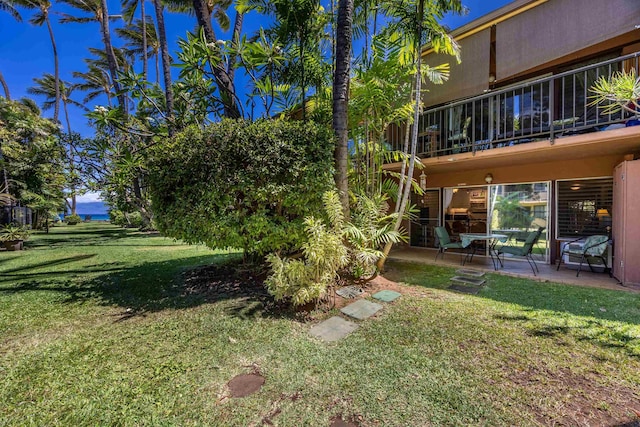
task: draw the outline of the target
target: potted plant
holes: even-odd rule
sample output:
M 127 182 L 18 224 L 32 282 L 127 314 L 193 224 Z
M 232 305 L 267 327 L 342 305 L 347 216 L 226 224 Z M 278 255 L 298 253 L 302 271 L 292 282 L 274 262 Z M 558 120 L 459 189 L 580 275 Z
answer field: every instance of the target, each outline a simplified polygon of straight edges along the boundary
M 0 229 L 0 242 L 2 243 L 6 250 L 10 251 L 23 250 L 23 242 L 28 238 L 29 234 L 29 230 L 24 226 L 13 224 L 9 224 Z

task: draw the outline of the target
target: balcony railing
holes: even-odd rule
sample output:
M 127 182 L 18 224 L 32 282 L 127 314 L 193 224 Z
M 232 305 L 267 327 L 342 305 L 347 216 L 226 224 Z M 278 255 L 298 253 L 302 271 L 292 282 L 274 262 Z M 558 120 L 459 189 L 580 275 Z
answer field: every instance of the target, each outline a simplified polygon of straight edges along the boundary
M 622 126 L 631 116 L 627 113 L 603 114 L 603 106 L 591 105 L 592 95 L 590 88 L 602 76 L 609 77 L 617 71 L 638 69 L 640 52 L 632 54 L 506 88 L 463 100 L 425 111 L 419 121 L 419 136 L 417 153 L 422 158 L 485 150 L 541 140 L 550 140 L 552 144 L 557 137 L 600 131 Z M 389 141 L 394 149 L 401 149 L 403 133 L 390 131 Z

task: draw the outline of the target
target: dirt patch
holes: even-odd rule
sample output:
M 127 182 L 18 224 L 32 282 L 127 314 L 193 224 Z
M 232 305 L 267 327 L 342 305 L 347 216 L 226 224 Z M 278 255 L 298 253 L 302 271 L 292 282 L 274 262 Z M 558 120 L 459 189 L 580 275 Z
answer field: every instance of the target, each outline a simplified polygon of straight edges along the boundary
M 526 389 L 530 395 L 544 396 L 540 399 L 535 399 L 536 404 L 530 405 L 531 413 L 536 414 L 536 419 L 543 425 L 564 426 L 564 425 L 640 427 L 640 423 L 637 415 L 640 411 L 640 395 L 633 389 L 617 385 L 603 385 L 604 379 L 597 373 L 579 374 L 567 368 L 563 368 L 553 371 L 544 367 L 531 367 L 526 370 L 512 374 L 510 380 L 515 384 Z
M 228 389 L 229 387 L 231 397 L 238 398 L 245 397 L 255 393 L 260 390 L 262 386 L 265 382 L 265 378 L 259 374 L 254 373 L 252 374 L 242 374 L 235 377 L 227 383 Z
M 340 416 L 336 416 L 331 419 L 330 427 L 359 427 L 359 424 L 355 422 L 352 420 L 345 420 Z

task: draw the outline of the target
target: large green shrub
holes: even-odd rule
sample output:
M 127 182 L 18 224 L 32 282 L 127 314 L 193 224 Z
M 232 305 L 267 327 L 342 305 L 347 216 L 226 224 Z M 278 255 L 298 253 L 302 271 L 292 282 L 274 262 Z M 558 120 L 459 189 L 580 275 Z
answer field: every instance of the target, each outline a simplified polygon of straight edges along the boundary
M 299 247 L 304 239 L 304 217 L 321 210 L 323 193 L 333 186 L 333 146 L 331 130 L 312 123 L 277 121 L 248 122 L 225 120 L 202 129 L 191 127 L 155 148 L 149 171 L 149 188 L 158 229 L 168 236 L 181 239 L 189 243 L 203 243 L 212 248 L 242 248 L 246 254 L 261 255 L 276 251 L 285 252 Z

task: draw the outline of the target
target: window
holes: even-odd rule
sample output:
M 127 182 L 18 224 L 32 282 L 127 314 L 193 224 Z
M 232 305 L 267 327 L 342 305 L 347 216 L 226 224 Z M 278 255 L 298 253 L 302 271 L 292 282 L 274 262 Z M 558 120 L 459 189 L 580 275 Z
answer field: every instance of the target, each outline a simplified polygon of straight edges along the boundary
M 612 214 L 613 181 L 612 177 L 590 179 L 557 181 L 557 237 L 580 237 L 598 234 L 610 234 L 612 223 L 611 212 Z

